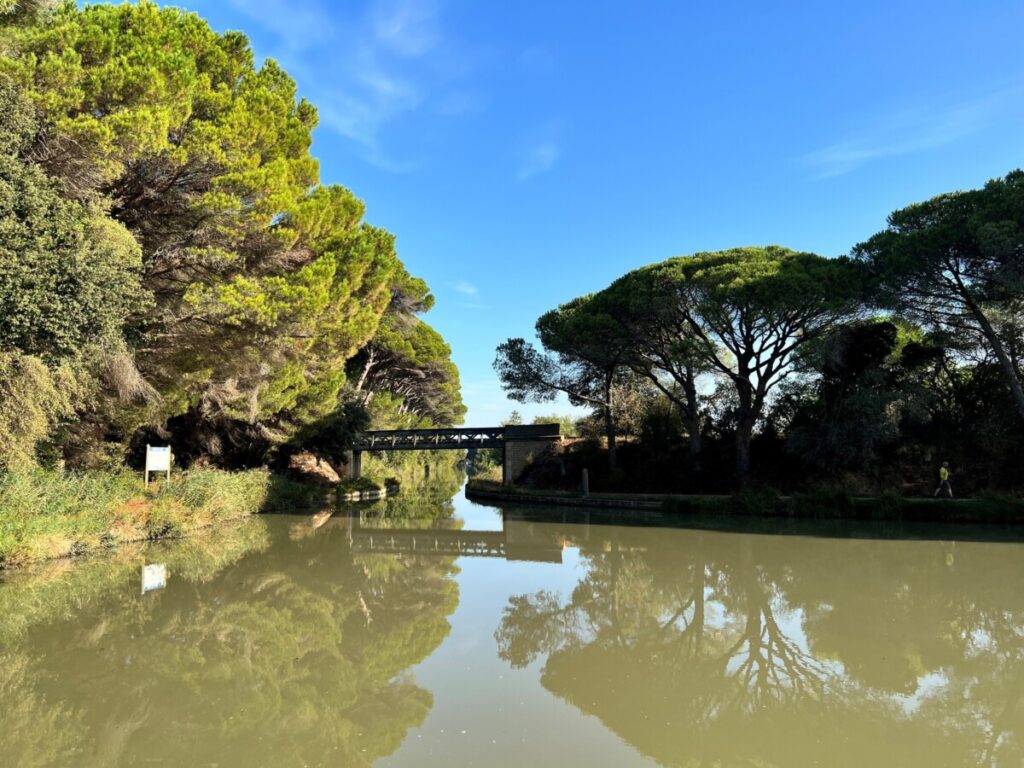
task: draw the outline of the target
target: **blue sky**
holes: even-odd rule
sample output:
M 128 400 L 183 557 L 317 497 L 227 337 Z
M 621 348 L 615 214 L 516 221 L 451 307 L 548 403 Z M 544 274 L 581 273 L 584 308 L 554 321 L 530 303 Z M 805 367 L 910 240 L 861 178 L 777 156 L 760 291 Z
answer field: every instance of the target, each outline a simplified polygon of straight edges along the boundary
M 250 36 L 257 56 L 277 58 L 321 111 L 315 146 L 324 182 L 344 184 L 367 202 L 369 220 L 396 233 L 400 255 L 413 273 L 428 279 L 438 303 L 427 319 L 449 340 L 462 375 L 470 425 L 489 425 L 516 408 L 527 414 L 552 412 L 552 405 L 522 406 L 506 401 L 491 369 L 495 346 L 509 336 L 530 336 L 537 315 L 575 296 L 598 289 L 632 268 L 679 254 L 743 245 L 775 243 L 828 255 L 839 255 L 883 226 L 889 210 L 944 191 L 973 187 L 1024 164 L 1024 59 L 1020 46 L 1024 4 L 1018 0 L 899 2 L 559 2 L 455 0 L 185 0 L 173 3 L 200 12 L 217 30 L 240 29 Z

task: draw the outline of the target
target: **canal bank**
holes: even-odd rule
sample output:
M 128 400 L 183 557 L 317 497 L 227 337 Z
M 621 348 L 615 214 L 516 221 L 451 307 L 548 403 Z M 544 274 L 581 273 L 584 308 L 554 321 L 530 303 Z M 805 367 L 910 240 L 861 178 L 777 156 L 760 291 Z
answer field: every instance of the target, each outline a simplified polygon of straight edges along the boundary
M 782 496 L 770 489 L 744 490 L 732 495 L 693 495 L 594 493 L 584 496 L 579 492 L 514 487 L 489 481 L 471 480 L 466 487 L 466 498 L 485 504 L 531 505 L 616 510 L 643 510 L 681 516 L 703 516 L 875 520 L 918 522 L 1024 525 L 1024 500 L 1012 497 L 990 497 L 962 499 L 909 498 L 895 496 L 867 497 L 851 496 L 839 491 L 824 491 Z
M 302 507 L 324 498 L 324 488 L 297 482 L 262 469 L 238 472 L 204 469 L 174 475 L 170 482 L 145 486 L 137 473 L 128 470 L 61 473 L 44 471 L 0 474 L 0 568 L 9 568 L 46 560 L 105 551 L 130 542 L 179 538 L 213 525 L 266 512 Z

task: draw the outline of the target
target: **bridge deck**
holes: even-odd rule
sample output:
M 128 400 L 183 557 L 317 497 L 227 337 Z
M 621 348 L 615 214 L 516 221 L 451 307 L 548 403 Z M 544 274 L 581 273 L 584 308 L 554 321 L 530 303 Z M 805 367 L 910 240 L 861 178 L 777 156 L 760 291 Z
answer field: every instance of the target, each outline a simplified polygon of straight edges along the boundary
M 507 442 L 534 441 L 558 441 L 560 437 L 560 424 L 542 424 L 538 425 L 512 425 L 500 427 L 468 428 L 450 428 L 371 431 L 359 433 L 350 448 L 357 451 L 452 450 L 475 448 L 503 448 Z

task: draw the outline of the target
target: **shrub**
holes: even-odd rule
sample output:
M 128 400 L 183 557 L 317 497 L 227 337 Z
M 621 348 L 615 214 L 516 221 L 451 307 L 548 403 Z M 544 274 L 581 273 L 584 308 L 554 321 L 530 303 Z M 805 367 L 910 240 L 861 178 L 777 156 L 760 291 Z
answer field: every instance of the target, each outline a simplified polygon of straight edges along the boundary
M 729 513 L 743 515 L 779 515 L 785 513 L 785 504 L 777 490 L 770 487 L 755 488 L 751 486 L 747 486 L 733 494 L 729 502 Z
M 687 514 L 693 514 L 698 511 L 697 507 L 690 499 L 679 497 L 669 497 L 664 500 L 662 504 L 663 511 L 667 513 L 684 515 Z
M 37 446 L 49 436 L 58 422 L 72 415 L 76 402 L 81 394 L 83 377 L 77 376 L 69 365 L 62 365 L 53 371 L 38 358 L 16 352 L 0 352 L 0 470 L 28 472 L 36 463 L 35 457 Z
M 345 493 L 352 492 L 375 491 L 382 490 L 382 486 L 366 476 L 352 479 L 345 479 L 337 484 L 337 489 L 341 492 Z
M 847 491 L 840 487 L 833 487 L 823 486 L 806 492 L 794 495 L 791 505 L 794 514 L 803 517 L 850 517 L 853 511 L 853 500 Z

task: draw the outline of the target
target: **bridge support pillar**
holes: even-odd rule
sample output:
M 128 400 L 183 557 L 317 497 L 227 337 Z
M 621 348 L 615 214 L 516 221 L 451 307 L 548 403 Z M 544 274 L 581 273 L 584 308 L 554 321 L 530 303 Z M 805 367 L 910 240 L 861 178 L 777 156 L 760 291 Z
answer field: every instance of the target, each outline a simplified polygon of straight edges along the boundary
M 514 484 L 519 477 L 530 463 L 551 448 L 552 443 L 548 441 L 507 441 L 503 450 L 503 464 L 502 481 L 506 484 Z
M 361 465 L 362 451 L 356 450 L 346 451 L 347 465 L 347 475 L 349 479 L 357 479 L 361 477 Z

